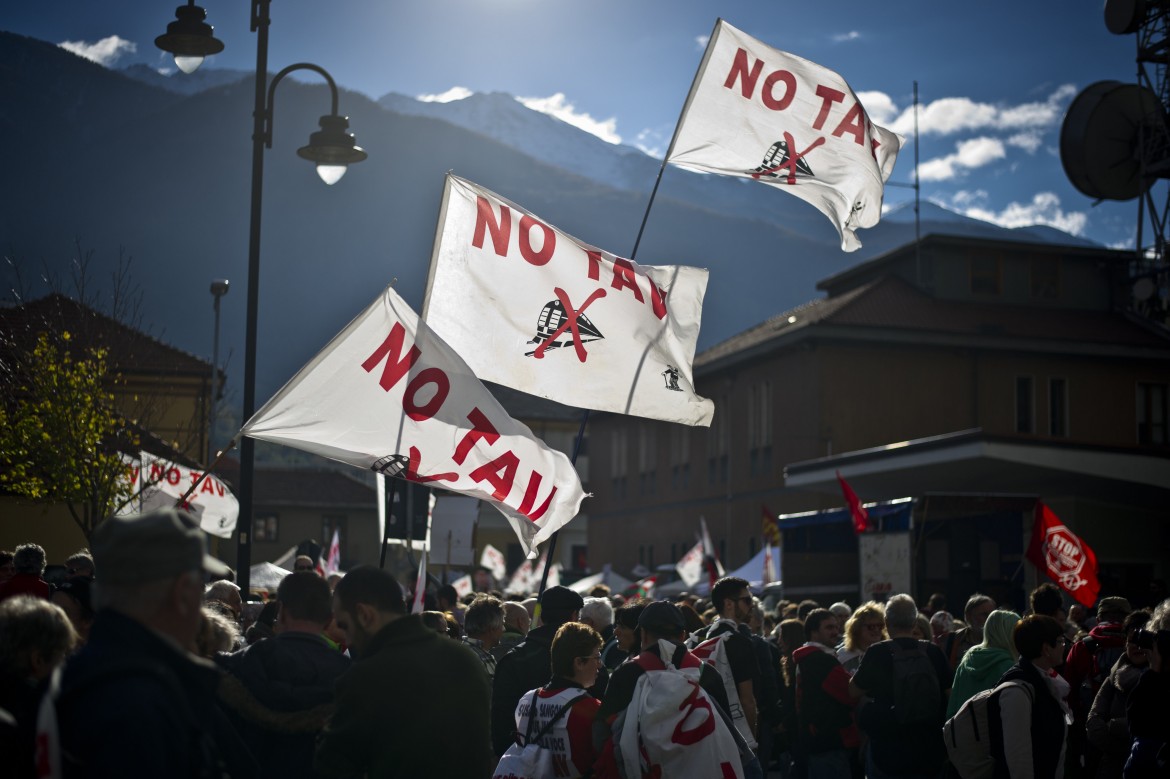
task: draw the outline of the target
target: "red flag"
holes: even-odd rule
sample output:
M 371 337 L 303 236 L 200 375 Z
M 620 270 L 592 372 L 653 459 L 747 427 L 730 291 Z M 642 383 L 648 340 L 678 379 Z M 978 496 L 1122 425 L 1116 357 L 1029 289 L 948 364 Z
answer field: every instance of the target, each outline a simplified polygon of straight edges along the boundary
M 837 478 L 843 491 L 844 497 L 849 508 L 855 533 L 859 534 L 865 532 L 868 528 L 868 514 L 854 491 L 837 470 Z
M 1056 515 L 1041 501 L 1035 505 L 1033 532 L 1026 557 L 1042 571 L 1059 584 L 1062 589 L 1087 608 L 1091 608 L 1097 599 L 1100 587 L 1097 575 L 1097 561 L 1093 551 L 1064 525 Z
M 777 547 L 780 543 L 780 534 L 776 517 L 766 506 L 762 505 L 762 535 L 764 544 L 769 544 Z

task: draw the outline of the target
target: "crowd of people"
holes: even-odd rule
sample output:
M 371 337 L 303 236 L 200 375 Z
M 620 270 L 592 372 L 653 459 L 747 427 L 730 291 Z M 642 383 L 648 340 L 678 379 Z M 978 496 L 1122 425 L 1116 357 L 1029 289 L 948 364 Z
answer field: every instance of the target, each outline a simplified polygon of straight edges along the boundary
M 559 585 L 527 598 L 507 598 L 495 591 L 459 596 L 450 584 L 428 590 L 421 614 L 410 614 L 411 594 L 386 570 L 365 566 L 326 580 L 308 557 L 299 558 L 268 603 L 247 602 L 226 565 L 207 554 L 204 535 L 190 515 L 173 509 L 103 521 L 92 536 L 92 547 L 67 558 L 60 581 L 45 582 L 45 550 L 31 543 L 0 554 L 0 754 L 11 777 L 520 777 L 761 777 L 770 772 L 788 779 L 964 778 L 949 756 L 942 726 L 986 697 L 989 775 L 1011 779 L 1142 779 L 1170 776 L 1170 674 L 1161 665 L 1170 648 L 1170 599 L 1137 610 L 1121 596 L 1100 597 L 1093 611 L 1069 608 L 1059 588 L 1045 583 L 1032 592 L 1023 615 L 975 592 L 954 616 L 938 594 L 920 607 L 908 593 L 869 603 L 761 602 L 742 578 L 715 581 L 708 598 L 684 594 L 671 601 L 621 597 L 601 585 L 585 595 Z

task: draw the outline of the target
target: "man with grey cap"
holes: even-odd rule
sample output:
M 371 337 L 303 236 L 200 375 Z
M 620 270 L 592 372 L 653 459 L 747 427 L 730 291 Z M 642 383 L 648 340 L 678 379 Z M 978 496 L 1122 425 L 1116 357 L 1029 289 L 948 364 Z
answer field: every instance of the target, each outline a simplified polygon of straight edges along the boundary
M 569 588 L 560 585 L 546 588 L 539 602 L 541 624 L 528 632 L 524 640 L 499 660 L 494 677 L 491 708 L 492 743 L 497 755 L 501 755 L 513 741 L 515 726 L 515 711 L 521 696 L 530 691 L 544 686 L 552 677 L 551 660 L 551 645 L 558 628 L 566 622 L 577 621 L 584 603 L 582 596 Z M 602 699 L 609 676 L 602 668 L 596 683 L 588 692 L 595 698 Z
M 106 518 L 94 531 L 91 548 L 102 575 L 93 597 L 97 613 L 87 645 L 67 663 L 42 705 L 41 721 L 45 729 L 37 739 L 44 746 L 37 760 L 64 777 L 113 775 L 218 777 L 254 774 L 258 767 L 227 725 L 214 697 L 222 673 L 212 664 L 190 653 L 200 623 L 204 572 L 222 577 L 229 568 L 207 554 L 204 533 L 190 515 L 174 508 L 143 514 Z

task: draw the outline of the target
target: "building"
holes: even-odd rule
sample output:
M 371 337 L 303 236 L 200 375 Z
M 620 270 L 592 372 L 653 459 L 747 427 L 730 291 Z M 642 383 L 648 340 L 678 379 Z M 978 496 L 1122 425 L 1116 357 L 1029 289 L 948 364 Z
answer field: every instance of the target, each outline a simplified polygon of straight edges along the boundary
M 931 235 L 820 282 L 826 296 L 785 312 L 696 356 L 695 388 L 717 405 L 709 430 L 604 414 L 591 423 L 594 468 L 588 545 L 591 557 L 612 561 L 618 571 L 673 562 L 693 544 L 699 517 L 704 516 L 720 554 L 730 569 L 742 564 L 759 549 L 761 511 L 788 515 L 843 506 L 838 470 L 865 502 L 912 497 L 914 509 L 902 526 L 881 529 L 905 534 L 915 596 L 946 592 L 954 605 L 978 588 L 1014 602 L 1035 582 L 1035 571 L 1023 561 L 1034 503 L 1041 499 L 1097 552 L 1108 591 L 1139 595 L 1148 579 L 1170 575 L 1170 451 L 1166 405 L 1170 377 L 1170 330 L 1129 313 L 1128 253 L 1097 248 Z M 832 522 L 813 514 L 782 519 L 783 577 L 790 596 L 860 597 L 859 546 L 843 512 Z

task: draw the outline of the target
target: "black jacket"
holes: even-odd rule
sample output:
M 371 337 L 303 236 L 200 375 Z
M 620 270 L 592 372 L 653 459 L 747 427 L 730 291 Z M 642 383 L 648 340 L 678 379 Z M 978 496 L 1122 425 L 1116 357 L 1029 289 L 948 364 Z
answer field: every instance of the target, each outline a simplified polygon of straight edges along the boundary
M 65 665 L 56 710 L 66 777 L 146 776 L 191 777 L 254 776 L 258 768 L 216 704 L 216 689 L 223 674 L 214 665 L 177 647 L 135 620 L 109 609 L 99 612 L 86 646 Z

